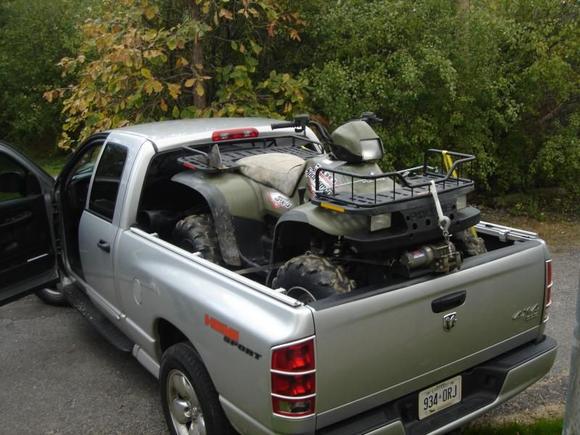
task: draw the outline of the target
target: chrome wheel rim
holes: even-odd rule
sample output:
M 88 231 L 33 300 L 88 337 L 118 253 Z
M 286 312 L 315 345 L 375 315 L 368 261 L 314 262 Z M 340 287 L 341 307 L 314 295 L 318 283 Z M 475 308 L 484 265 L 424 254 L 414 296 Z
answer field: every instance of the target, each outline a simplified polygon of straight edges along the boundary
M 194 389 L 190 382 L 184 373 L 177 369 L 171 370 L 167 379 L 167 395 L 168 407 L 174 429 L 177 434 L 182 435 L 206 435 L 206 429 L 205 422 L 199 401 Z

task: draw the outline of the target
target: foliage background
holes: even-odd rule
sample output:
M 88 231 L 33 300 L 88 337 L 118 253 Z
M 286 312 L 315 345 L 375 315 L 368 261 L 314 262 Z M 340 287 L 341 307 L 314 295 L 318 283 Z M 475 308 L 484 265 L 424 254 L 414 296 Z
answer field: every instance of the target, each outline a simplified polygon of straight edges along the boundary
M 496 195 L 554 188 L 580 199 L 579 84 L 580 3 L 572 0 L 416 0 L 286 0 L 48 0 L 44 1 L 6 0 L 0 6 L 0 137 L 33 149 L 70 148 L 93 131 L 136 122 L 183 117 L 260 115 L 288 117 L 305 109 L 324 118 L 332 128 L 364 111 L 375 111 L 384 121 L 378 129 L 386 145 L 385 167 L 414 164 L 425 148 L 437 147 L 477 153 L 478 159 L 477 177 L 480 190 Z

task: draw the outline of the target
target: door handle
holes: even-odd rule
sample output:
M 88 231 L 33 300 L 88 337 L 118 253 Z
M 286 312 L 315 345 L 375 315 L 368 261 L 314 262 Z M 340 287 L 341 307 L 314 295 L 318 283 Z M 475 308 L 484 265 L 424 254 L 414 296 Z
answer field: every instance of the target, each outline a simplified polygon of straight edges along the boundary
M 466 298 L 466 291 L 460 291 L 436 299 L 431 302 L 432 311 L 435 313 L 439 313 L 450 310 L 457 307 L 461 305 L 465 302 Z
M 110 244 L 107 242 L 103 240 L 99 240 L 97 244 L 98 247 L 102 250 L 107 253 L 110 253 Z

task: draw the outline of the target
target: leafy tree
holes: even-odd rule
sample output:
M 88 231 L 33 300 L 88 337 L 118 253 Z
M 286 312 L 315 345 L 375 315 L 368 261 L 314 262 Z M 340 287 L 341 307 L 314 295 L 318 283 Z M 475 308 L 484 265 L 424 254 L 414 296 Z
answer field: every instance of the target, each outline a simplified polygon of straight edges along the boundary
M 423 150 L 429 147 L 448 148 L 477 153 L 478 158 L 477 173 L 483 186 L 496 193 L 544 185 L 562 185 L 578 191 L 574 178 L 569 176 L 579 166 L 577 149 L 578 125 L 578 81 L 579 4 L 573 1 L 529 0 L 489 0 L 480 2 L 432 0 L 410 2 L 399 0 L 352 0 L 324 4 L 318 12 L 305 15 L 309 24 L 302 36 L 316 62 L 305 72 L 311 84 L 311 104 L 337 124 L 365 110 L 375 110 L 384 120 L 382 134 L 387 150 L 386 165 L 404 165 L 416 162 Z
M 56 63 L 65 55 L 72 54 L 76 50 L 75 25 L 91 2 L 87 0 L 48 0 L 31 2 L 27 0 L 5 0 L 0 3 L 0 108 L 0 138 L 31 147 L 40 145 L 51 146 L 60 130 L 59 107 L 47 103 L 41 96 L 45 90 L 65 84 Z
M 63 96 L 63 113 L 67 119 L 59 145 L 64 148 L 70 148 L 77 138 L 84 139 L 94 131 L 152 120 L 204 116 L 287 115 L 303 107 L 305 81 L 274 70 L 264 71 L 260 64 L 264 52 L 280 38 L 298 40 L 302 20 L 282 2 L 271 0 L 240 1 L 208 0 L 157 2 L 150 0 L 106 0 L 97 18 L 88 19 L 82 27 L 82 42 L 77 56 L 60 61 L 65 74 L 79 77 L 72 86 L 47 92 L 45 96 L 49 101 Z

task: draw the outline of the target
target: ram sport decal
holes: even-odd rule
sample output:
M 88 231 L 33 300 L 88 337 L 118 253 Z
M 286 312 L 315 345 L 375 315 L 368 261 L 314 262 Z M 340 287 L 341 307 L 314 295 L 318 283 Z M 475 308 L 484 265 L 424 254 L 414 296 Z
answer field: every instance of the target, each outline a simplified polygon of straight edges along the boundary
M 223 335 L 224 341 L 232 346 L 237 347 L 238 350 L 258 360 L 262 357 L 262 355 L 239 343 L 240 332 L 233 328 L 232 328 L 215 318 L 214 318 L 207 314 L 205 314 L 204 322 L 206 326 Z

